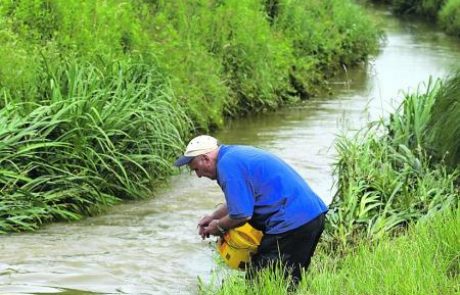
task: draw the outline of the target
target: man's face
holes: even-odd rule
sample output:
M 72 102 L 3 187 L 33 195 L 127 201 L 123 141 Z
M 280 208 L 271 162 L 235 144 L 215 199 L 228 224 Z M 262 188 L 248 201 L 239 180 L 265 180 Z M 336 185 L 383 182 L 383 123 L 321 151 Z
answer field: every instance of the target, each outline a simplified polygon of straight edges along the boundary
M 203 176 L 208 178 L 212 180 L 215 180 L 217 175 L 215 161 L 205 154 L 206 155 L 200 155 L 195 157 L 189 164 L 189 168 L 196 173 L 197 177 L 201 177 Z

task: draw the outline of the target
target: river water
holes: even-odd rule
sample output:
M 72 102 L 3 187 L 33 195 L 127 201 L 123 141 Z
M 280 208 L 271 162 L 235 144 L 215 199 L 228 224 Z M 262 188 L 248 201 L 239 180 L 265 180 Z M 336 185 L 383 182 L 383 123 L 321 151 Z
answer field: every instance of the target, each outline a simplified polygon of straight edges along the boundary
M 197 234 L 196 224 L 200 217 L 210 211 L 219 203 L 223 202 L 223 196 L 217 184 L 207 179 L 199 179 L 185 171 L 173 177 L 152 199 L 124 204 L 109 209 L 106 214 L 78 222 L 53 224 L 33 233 L 24 233 L 0 236 L 0 294 L 195 294 L 198 287 L 198 276 L 206 282 L 213 277 L 212 272 L 216 267 L 214 245 L 208 240 L 202 241 Z M 214 135 L 226 144 L 248 144 L 267 149 L 280 156 L 297 169 L 324 200 L 329 204 L 334 193 L 332 170 L 335 155 L 333 144 L 339 134 L 362 127 L 371 119 L 380 118 L 400 102 L 403 91 L 414 91 L 431 77 L 443 77 L 452 70 L 454 65 L 460 66 L 460 42 L 441 33 L 428 24 L 399 21 L 383 10 L 375 12 L 384 22 L 387 39 L 380 53 L 367 64 L 344 73 L 330 83 L 334 94 L 321 96 L 304 103 L 272 113 L 262 114 L 229 122 L 228 126 Z

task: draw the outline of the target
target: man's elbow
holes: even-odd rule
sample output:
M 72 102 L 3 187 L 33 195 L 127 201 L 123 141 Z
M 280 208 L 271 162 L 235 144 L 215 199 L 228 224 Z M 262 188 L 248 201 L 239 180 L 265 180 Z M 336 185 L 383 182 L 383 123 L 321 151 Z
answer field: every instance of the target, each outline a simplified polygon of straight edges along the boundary
M 229 216 L 234 226 L 238 226 L 242 225 L 247 222 L 253 217 L 251 216 L 239 218 L 233 218 Z

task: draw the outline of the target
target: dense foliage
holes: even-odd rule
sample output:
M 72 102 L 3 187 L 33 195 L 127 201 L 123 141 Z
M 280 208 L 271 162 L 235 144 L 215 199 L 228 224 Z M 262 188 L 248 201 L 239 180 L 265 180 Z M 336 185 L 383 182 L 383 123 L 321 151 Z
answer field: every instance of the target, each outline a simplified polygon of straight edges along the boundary
M 460 73 L 458 73 L 447 80 L 441 89 L 436 93 L 434 105 L 432 109 L 428 130 L 428 143 L 433 155 L 441 159 L 445 159 L 446 163 L 452 167 L 460 167 L 460 82 Z
M 460 0 L 372 0 L 375 2 L 384 2 L 390 4 L 392 8 L 392 10 L 401 15 L 417 15 L 439 23 L 440 27 L 448 33 L 455 36 L 460 37 Z
M 142 198 L 149 194 L 155 180 L 159 180 L 168 171 L 172 169 L 169 161 L 174 155 L 174 151 L 181 147 L 181 140 L 189 128 L 187 118 L 174 101 L 160 74 L 153 69 L 130 63 L 131 64 L 115 63 L 103 73 L 89 64 L 67 63 L 58 76 L 50 73 L 48 85 L 41 85 L 48 96 L 40 102 L 9 102 L 0 111 L 0 161 L 1 165 L 0 174 L 1 195 L 0 200 L 0 232 L 15 230 L 34 229 L 41 223 L 55 219 L 75 220 L 81 216 L 100 212 L 103 207 L 124 198 Z
M 379 32 L 363 10 L 349 1 L 287 0 L 256 1 L 184 0 L 174 1 L 154 0 L 101 0 L 0 0 L 0 123 L 0 232 L 37 228 L 41 223 L 53 220 L 70 220 L 101 211 L 104 206 L 120 199 L 145 197 L 152 194 L 154 182 L 171 173 L 171 161 L 192 133 L 223 125 L 224 117 L 276 108 L 282 104 L 308 97 L 318 91 L 337 70 L 364 60 L 378 47 Z
M 460 73 L 444 81 L 429 82 L 425 93 L 407 94 L 401 106 L 390 118 L 389 123 L 377 122 L 374 127 L 356 135 L 352 138 L 342 138 L 337 145 L 339 156 L 337 166 L 339 189 L 331 207 L 328 232 L 334 248 L 338 246 L 345 249 L 363 239 L 373 240 L 381 238 L 384 234 L 391 233 L 395 234 L 406 228 L 408 224 L 433 214 L 437 211 L 458 206 L 460 192 L 458 187 L 459 171 L 454 169 L 459 165 L 458 148 L 459 132 L 458 125 L 460 108 L 454 106 L 460 99 L 458 81 Z M 442 159 L 449 159 L 449 167 Z

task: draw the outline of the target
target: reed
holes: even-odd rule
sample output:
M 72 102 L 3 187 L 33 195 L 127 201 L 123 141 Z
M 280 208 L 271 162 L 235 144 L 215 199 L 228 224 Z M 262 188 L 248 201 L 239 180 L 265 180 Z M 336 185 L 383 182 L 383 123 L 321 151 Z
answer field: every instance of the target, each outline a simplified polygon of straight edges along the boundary
M 436 94 L 434 98 L 434 102 L 429 123 L 429 132 L 428 139 L 430 147 L 434 150 L 433 153 L 438 159 L 445 159 L 446 163 L 454 168 L 460 166 L 460 71 L 455 72 L 445 82 L 441 88 Z
M 374 245 L 362 244 L 350 255 L 337 259 L 332 255 L 326 255 L 320 252 L 312 261 L 310 271 L 302 282 L 301 287 L 297 294 L 430 294 L 458 294 L 460 287 L 458 283 L 459 267 L 459 255 L 460 247 L 458 241 L 460 237 L 457 229 L 460 225 L 460 211 L 457 207 L 440 211 L 429 218 L 409 227 L 406 235 L 393 239 L 386 237 Z
M 37 228 L 40 224 L 54 220 L 71 220 L 99 212 L 120 199 L 146 197 L 154 188 L 153 182 L 163 180 L 171 171 L 171 161 L 191 134 L 222 126 L 226 117 L 273 109 L 283 104 L 309 97 L 338 70 L 364 60 L 378 45 L 379 32 L 371 19 L 365 17 L 362 9 L 348 1 L 274 1 L 271 7 L 267 1 L 182 1 L 113 0 L 101 1 L 57 0 L 25 0 L 21 1 L 0 1 L 0 123 L 0 155 L 1 171 L 0 216 L 2 232 Z
M 47 73 L 50 78 L 46 98 L 39 103 L 11 103 L 0 111 L 2 127 L 0 134 L 0 160 L 2 167 L 0 174 L 1 187 L 0 214 L 2 221 L 1 232 L 34 229 L 44 222 L 55 220 L 74 220 L 86 215 L 98 213 L 107 206 L 123 199 L 144 198 L 152 193 L 153 181 L 161 180 L 172 168 L 170 164 L 176 153 L 181 149 L 184 136 L 190 127 L 185 112 L 173 101 L 161 74 L 140 64 L 131 63 L 127 64 L 115 63 L 110 69 L 100 70 L 89 64 L 68 63 L 61 71 Z M 32 112 L 23 112 L 33 106 Z
M 373 2 L 383 2 L 390 5 L 393 11 L 400 15 L 413 15 L 420 16 L 432 22 L 436 22 L 444 31 L 453 36 L 460 37 L 460 0 L 382 0 L 373 0 Z
M 373 127 L 360 131 L 351 138 L 341 137 L 336 146 L 338 153 L 338 161 L 335 167 L 338 178 L 338 191 L 330 207 L 328 227 L 326 238 L 329 242 L 332 250 L 347 251 L 350 246 L 367 241 L 375 241 L 389 234 L 398 234 L 404 231 L 408 225 L 446 208 L 458 206 L 459 190 L 456 186 L 459 176 L 459 171 L 450 169 L 441 161 L 443 153 L 433 154 L 430 142 L 430 136 L 440 140 L 446 138 L 446 149 L 449 145 L 456 153 L 457 147 L 457 136 L 443 137 L 447 129 L 441 119 L 437 128 L 433 128 L 433 122 L 438 122 L 434 114 L 443 115 L 445 121 L 455 125 L 456 111 L 448 112 L 442 111 L 441 104 L 451 105 L 452 101 L 445 101 L 446 97 L 456 99 L 454 94 L 457 89 L 454 79 L 446 84 L 440 81 L 428 83 L 425 92 L 406 95 L 404 101 L 387 122 L 380 121 L 374 122 Z M 443 141 L 431 141 L 439 143 Z

